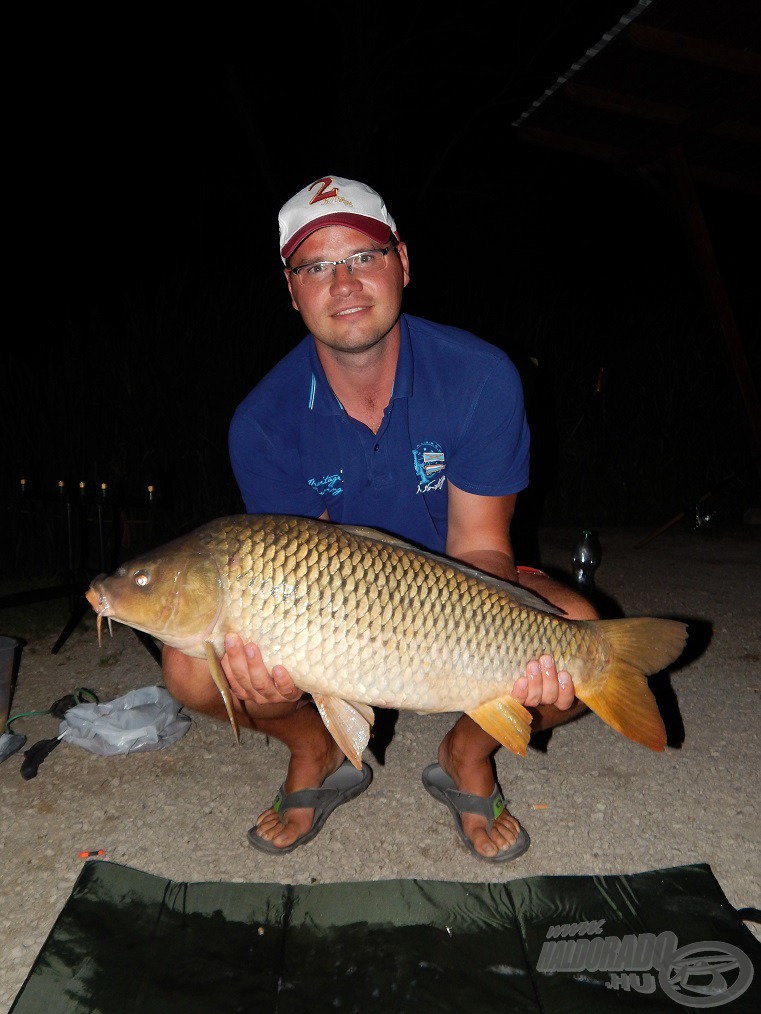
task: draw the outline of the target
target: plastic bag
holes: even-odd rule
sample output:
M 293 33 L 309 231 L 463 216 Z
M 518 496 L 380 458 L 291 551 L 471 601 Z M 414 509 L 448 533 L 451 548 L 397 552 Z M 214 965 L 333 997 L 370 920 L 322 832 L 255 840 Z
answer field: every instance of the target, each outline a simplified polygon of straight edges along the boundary
M 187 732 L 191 722 L 190 717 L 179 713 L 181 707 L 164 688 L 153 686 L 135 690 L 110 702 L 80 704 L 68 710 L 58 729 L 63 741 L 83 747 L 91 752 L 102 755 L 124 754 L 161 749 L 175 742 Z

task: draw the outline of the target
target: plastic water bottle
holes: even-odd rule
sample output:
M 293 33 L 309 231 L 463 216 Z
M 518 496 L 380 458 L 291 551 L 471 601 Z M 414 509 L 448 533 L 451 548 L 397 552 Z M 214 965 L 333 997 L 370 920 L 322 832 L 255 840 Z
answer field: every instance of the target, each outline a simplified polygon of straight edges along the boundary
M 583 591 L 591 591 L 594 587 L 594 574 L 601 562 L 602 552 L 599 540 L 595 532 L 589 529 L 584 529 L 572 556 L 572 571 L 579 590 Z

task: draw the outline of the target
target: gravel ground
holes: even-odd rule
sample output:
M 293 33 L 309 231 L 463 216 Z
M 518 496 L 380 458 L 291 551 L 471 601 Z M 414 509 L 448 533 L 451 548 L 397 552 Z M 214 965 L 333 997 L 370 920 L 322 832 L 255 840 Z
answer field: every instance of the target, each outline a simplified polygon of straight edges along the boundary
M 45 760 L 36 779 L 20 777 L 21 752 L 0 763 L 4 888 L 0 930 L 0 1007 L 7 1012 L 81 870 L 80 850 L 104 849 L 107 859 L 174 880 L 301 883 L 409 878 L 461 881 L 497 881 L 535 876 L 631 873 L 685 864 L 708 863 L 732 905 L 761 907 L 758 797 L 761 634 L 761 528 L 751 525 L 725 530 L 708 526 L 695 531 L 675 526 L 640 548 L 636 546 L 650 532 L 631 529 L 601 530 L 603 561 L 596 578 L 609 614 L 672 616 L 691 622 L 691 638 L 682 664 L 654 684 L 675 745 L 658 755 L 630 742 L 590 714 L 553 732 L 544 750 L 531 749 L 524 760 L 499 750 L 496 766 L 511 809 L 532 834 L 532 848 L 507 869 L 474 859 L 457 841 L 448 811 L 425 792 L 419 777 L 455 716 L 400 714 L 382 764 L 369 750 L 366 757 L 374 769 L 374 784 L 356 801 L 338 809 L 312 844 L 280 858 L 259 854 L 247 844 L 246 831 L 277 789 L 286 769 L 287 752 L 278 742 L 245 733 L 239 750 L 228 725 L 195 715 L 188 733 L 174 745 L 156 752 L 103 757 L 64 742 Z M 85 685 L 107 702 L 135 688 L 160 684 L 160 669 L 130 629 L 115 625 L 114 638 L 98 648 L 94 613 L 88 612 L 56 655 L 50 651 L 67 618 L 68 604 L 60 600 L 0 612 L 0 632 L 25 639 L 11 714 L 50 707 L 53 701 Z M 565 570 L 578 532 L 556 528 L 539 532 L 543 566 Z M 27 745 L 57 735 L 58 723 L 50 714 L 18 720 L 12 730 L 27 735 Z

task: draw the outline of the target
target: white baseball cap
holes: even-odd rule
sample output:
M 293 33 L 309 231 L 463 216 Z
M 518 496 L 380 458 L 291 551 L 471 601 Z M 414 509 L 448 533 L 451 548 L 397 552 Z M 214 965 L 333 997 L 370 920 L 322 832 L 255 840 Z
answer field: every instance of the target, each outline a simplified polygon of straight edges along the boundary
M 284 263 L 302 241 L 313 232 L 324 227 L 334 225 L 346 226 L 362 233 L 375 242 L 384 243 L 388 241 L 392 232 L 399 238 L 394 221 L 380 195 L 370 187 L 360 182 L 336 176 L 324 176 L 308 185 L 291 198 L 281 209 L 279 215 L 280 243 L 281 256 Z

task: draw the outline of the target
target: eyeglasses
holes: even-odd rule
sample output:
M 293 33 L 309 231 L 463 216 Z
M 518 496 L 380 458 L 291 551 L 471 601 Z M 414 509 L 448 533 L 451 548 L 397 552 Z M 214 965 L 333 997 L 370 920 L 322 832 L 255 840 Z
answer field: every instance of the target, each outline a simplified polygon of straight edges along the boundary
M 289 269 L 293 275 L 297 276 L 301 284 L 308 285 L 319 285 L 327 282 L 334 277 L 338 266 L 343 264 L 349 273 L 361 277 L 370 276 L 383 271 L 387 263 L 386 256 L 393 247 L 389 246 L 384 248 L 359 252 L 341 260 L 313 262 Z

